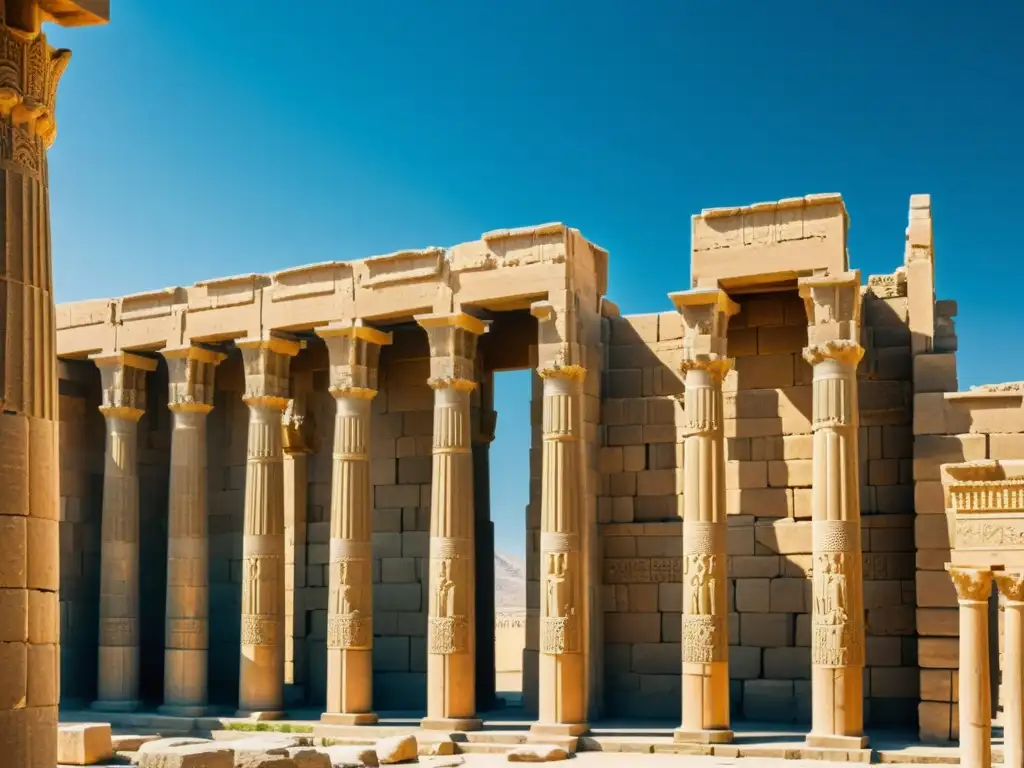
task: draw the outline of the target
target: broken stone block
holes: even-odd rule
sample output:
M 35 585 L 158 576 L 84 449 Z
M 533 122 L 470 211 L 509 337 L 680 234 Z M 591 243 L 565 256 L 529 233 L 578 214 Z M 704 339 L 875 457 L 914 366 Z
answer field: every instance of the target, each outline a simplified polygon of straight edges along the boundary
M 108 760 L 114 755 L 111 738 L 111 728 L 109 724 L 92 723 L 88 724 L 60 725 L 58 729 L 57 762 L 61 764 L 74 765 L 91 765 Z
M 326 753 L 313 747 L 305 746 L 300 746 L 287 749 L 287 756 L 294 761 L 296 768 L 332 768 L 330 759 Z
M 192 741 L 193 743 L 152 747 L 157 741 L 142 745 L 138 755 L 138 768 L 234 768 L 235 764 L 233 750 L 226 746 L 210 741 L 183 739 L 165 739 L 160 741 Z
M 380 765 L 395 764 L 415 760 L 418 756 L 418 746 L 415 736 L 410 734 L 389 737 L 379 740 L 374 747 Z
M 377 753 L 373 747 L 357 746 L 342 746 L 338 745 L 319 749 L 328 756 L 331 768 L 349 768 L 355 766 L 368 766 L 375 767 L 379 765 Z
M 508 753 L 507 758 L 509 762 L 542 762 L 566 760 L 569 756 L 566 750 L 555 745 L 533 744 L 527 744 L 515 748 Z
M 296 762 L 288 755 L 286 750 L 282 748 L 279 753 L 277 749 L 270 752 L 244 752 L 240 754 L 236 752 L 234 756 L 234 768 L 297 768 Z
M 213 744 L 212 740 L 192 737 L 171 737 L 167 738 L 158 739 L 142 744 L 137 750 L 139 755 L 156 753 L 166 751 L 167 749 L 184 746 L 207 744 Z
M 113 734 L 111 738 L 114 752 L 137 752 L 143 745 L 160 739 L 160 735 Z

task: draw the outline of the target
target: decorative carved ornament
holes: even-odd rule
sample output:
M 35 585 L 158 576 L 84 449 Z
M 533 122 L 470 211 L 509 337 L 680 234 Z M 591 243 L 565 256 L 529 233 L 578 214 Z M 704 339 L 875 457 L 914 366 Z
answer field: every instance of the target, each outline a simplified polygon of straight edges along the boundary
M 43 34 L 31 34 L 0 24 L 0 113 L 15 125 L 23 127 L 29 135 L 39 137 L 47 148 L 51 146 L 56 136 L 55 107 L 57 87 L 72 55 L 69 50 L 52 48 Z
M 941 466 L 941 474 L 946 500 L 947 514 L 950 518 L 953 550 L 983 549 L 994 554 L 999 549 L 1016 550 L 1024 548 L 1024 461 L 1009 461 L 981 460 Z

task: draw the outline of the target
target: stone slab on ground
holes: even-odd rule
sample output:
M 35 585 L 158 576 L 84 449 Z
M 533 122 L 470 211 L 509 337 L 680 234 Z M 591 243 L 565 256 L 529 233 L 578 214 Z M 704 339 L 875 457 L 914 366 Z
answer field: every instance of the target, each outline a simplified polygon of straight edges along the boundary
M 234 753 L 230 748 L 211 741 L 196 743 L 160 746 L 144 751 L 155 743 L 145 744 L 138 754 L 138 768 L 235 768 Z
M 111 726 L 106 723 L 88 723 L 86 724 L 60 725 L 58 729 L 57 742 L 57 761 L 61 764 L 82 766 L 98 764 L 111 759 L 114 753 L 111 736 Z
M 157 734 L 146 735 L 132 734 L 112 734 L 111 739 L 114 752 L 135 752 L 139 750 L 143 744 L 158 740 L 163 737 Z
M 348 765 L 362 765 L 374 767 L 379 765 L 377 753 L 373 747 L 364 746 L 342 745 L 317 748 L 329 756 L 332 768 Z
M 378 741 L 375 746 L 378 760 L 381 765 L 394 764 L 415 761 L 418 756 L 418 744 L 415 736 L 411 734 L 396 736 L 390 736 Z
M 327 754 L 323 750 L 308 746 L 291 747 L 287 751 L 287 756 L 294 761 L 296 768 L 332 768 L 331 761 Z
M 560 761 L 568 759 L 569 753 L 564 749 L 555 745 L 537 744 L 529 744 L 516 747 L 507 753 L 507 761 L 512 762 L 547 762 Z

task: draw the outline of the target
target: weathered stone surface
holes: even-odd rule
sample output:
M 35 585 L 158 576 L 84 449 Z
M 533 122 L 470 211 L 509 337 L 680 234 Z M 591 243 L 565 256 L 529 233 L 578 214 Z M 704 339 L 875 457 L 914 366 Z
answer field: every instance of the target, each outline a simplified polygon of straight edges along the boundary
M 111 739 L 112 745 L 114 752 L 137 752 L 144 744 L 159 740 L 161 737 L 157 735 L 112 734 Z
M 176 745 L 167 745 L 152 747 L 156 742 L 142 746 L 153 748 L 140 750 L 138 757 L 139 768 L 235 768 L 234 752 L 225 744 L 209 742 Z M 293 765 L 280 768 L 295 768 Z
M 415 760 L 418 755 L 418 745 L 415 735 L 408 734 L 383 738 L 376 742 L 375 751 L 380 765 L 401 763 Z
M 191 737 L 168 737 L 147 742 L 141 745 L 138 750 L 139 755 L 148 754 L 154 754 L 171 748 L 194 745 L 213 744 L 214 742 L 210 739 Z
M 507 753 L 508 762 L 543 762 L 567 760 L 568 754 L 566 750 L 558 746 L 538 744 L 527 744 L 515 748 Z
M 329 757 L 331 768 L 348 768 L 352 766 L 379 766 L 378 754 L 375 748 L 360 746 L 351 746 L 337 745 L 318 749 Z
M 70 765 L 90 765 L 102 762 L 112 757 L 113 751 L 110 724 L 95 724 L 59 725 L 57 737 L 57 763 Z
M 287 749 L 287 756 L 294 761 L 296 768 L 332 768 L 330 759 L 324 751 L 315 747 L 305 746 L 293 747 Z

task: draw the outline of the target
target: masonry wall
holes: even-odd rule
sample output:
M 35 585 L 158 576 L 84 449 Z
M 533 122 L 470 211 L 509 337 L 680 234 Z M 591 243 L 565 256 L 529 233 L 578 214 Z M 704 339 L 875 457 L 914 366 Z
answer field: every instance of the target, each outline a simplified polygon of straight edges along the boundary
M 802 358 L 808 320 L 796 291 L 772 294 L 734 295 L 742 310 L 729 324 L 728 349 L 736 367 L 725 382 L 726 483 L 728 520 L 731 704 L 736 717 L 806 723 L 810 721 L 811 423 L 811 370 Z M 607 368 L 603 406 L 602 493 L 599 509 L 603 556 L 607 702 L 613 713 L 678 718 L 680 710 L 682 507 L 681 425 L 683 389 L 678 372 L 681 327 L 676 313 L 608 318 Z M 860 435 L 865 592 L 868 632 L 865 690 L 868 721 L 889 724 L 913 722 L 917 695 L 916 646 L 914 636 L 913 551 L 908 331 L 905 322 L 866 294 L 863 318 L 871 357 L 862 367 Z

